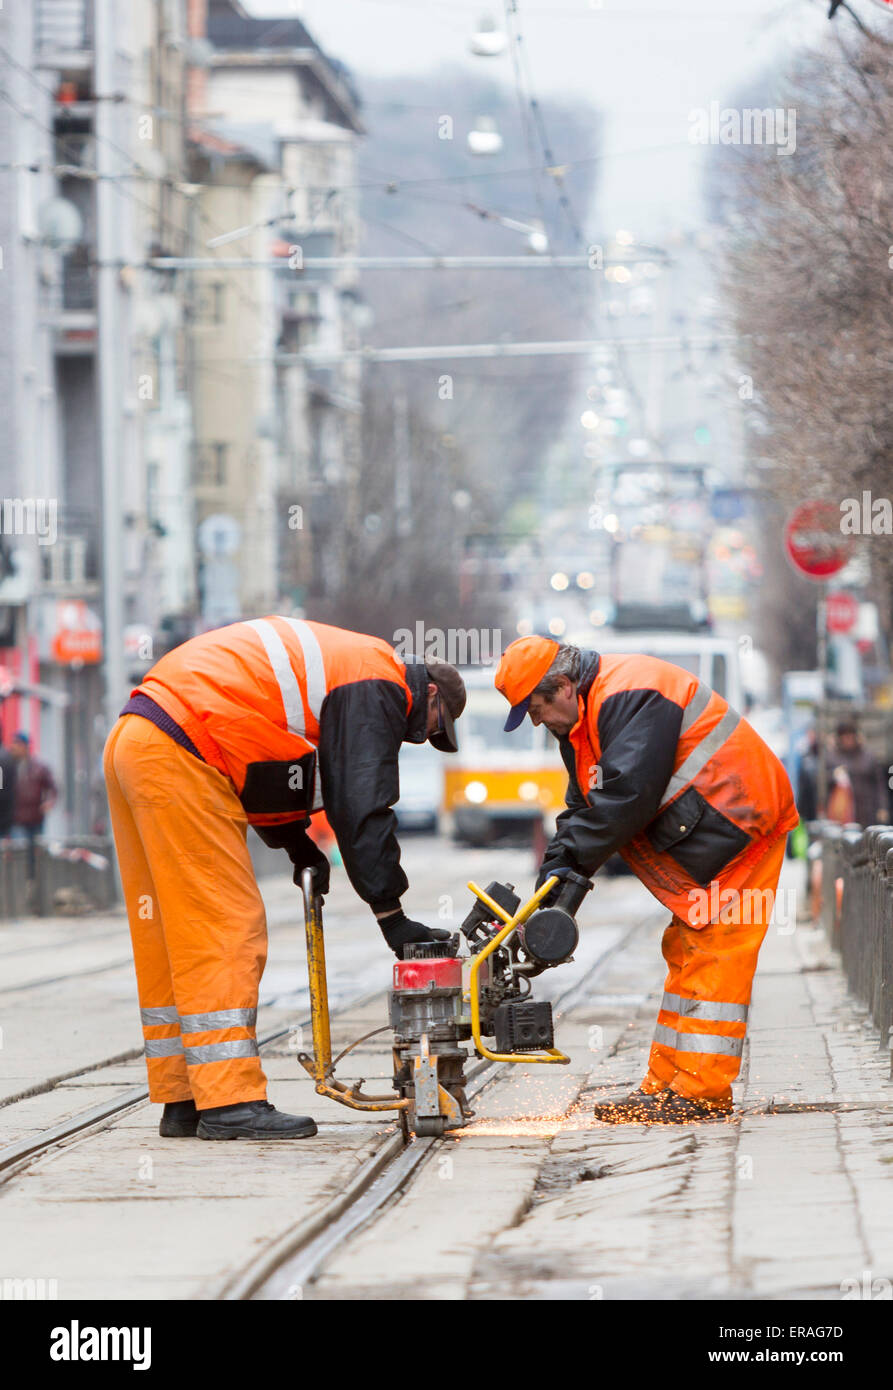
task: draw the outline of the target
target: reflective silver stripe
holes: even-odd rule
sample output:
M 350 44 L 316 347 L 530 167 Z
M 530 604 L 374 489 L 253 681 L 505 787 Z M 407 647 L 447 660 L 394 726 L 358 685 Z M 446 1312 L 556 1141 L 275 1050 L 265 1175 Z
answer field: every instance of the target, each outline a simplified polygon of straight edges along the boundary
M 692 999 L 664 992 L 661 1008 L 678 1014 L 682 1017 L 687 1017 L 727 1022 L 746 1021 L 748 1014 L 748 1006 L 735 1003 Z
M 319 643 L 315 635 L 306 622 L 298 619 L 283 618 L 295 632 L 301 644 L 303 654 L 307 692 L 307 705 L 308 711 L 318 723 L 320 717 L 322 706 L 327 694 L 327 684 L 323 657 Z M 323 809 L 323 800 L 321 782 L 317 769 L 314 786 L 312 810 Z
M 174 1024 L 178 1022 L 178 1014 L 175 1006 L 161 1006 L 163 1007 L 141 1008 L 141 1021 L 144 1026 L 151 1026 L 165 1024 Z
M 206 1064 L 243 1057 L 253 1057 L 258 1055 L 258 1048 L 255 1040 L 245 1039 L 185 1048 L 186 1061 L 188 1065 Z
M 679 1032 L 659 1023 L 654 1030 L 654 1041 L 680 1052 L 689 1052 L 738 1057 L 743 1054 L 744 1039 L 708 1034 L 695 1034 Z
M 314 719 L 318 722 L 327 691 L 324 663 L 322 653 L 317 638 L 306 622 L 298 619 L 284 618 L 297 635 L 302 647 L 306 679 L 308 708 Z
M 691 782 L 725 742 L 740 722 L 740 715 L 730 706 L 717 725 L 693 749 L 667 783 L 659 810 L 666 805 Z
M 680 734 L 684 733 L 706 709 L 714 692 L 710 687 L 699 681 L 692 699 L 683 711 Z
M 290 663 L 287 651 L 279 634 L 269 622 L 262 618 L 245 622 L 260 636 L 270 662 L 280 690 L 288 730 L 292 733 L 303 737 L 305 732 L 305 713 L 298 680 Z
M 721 1035 L 677 1033 L 676 1051 L 702 1053 L 738 1057 L 742 1055 L 744 1043 L 744 1039 L 728 1037 Z
M 181 1033 L 190 1034 L 239 1026 L 250 1028 L 255 1027 L 257 1012 L 256 1008 L 235 1008 L 211 1012 L 182 1016 L 181 1021 Z
M 169 1057 L 182 1054 L 184 1050 L 182 1042 L 179 1037 L 172 1038 L 145 1040 L 145 1057 L 150 1058 Z

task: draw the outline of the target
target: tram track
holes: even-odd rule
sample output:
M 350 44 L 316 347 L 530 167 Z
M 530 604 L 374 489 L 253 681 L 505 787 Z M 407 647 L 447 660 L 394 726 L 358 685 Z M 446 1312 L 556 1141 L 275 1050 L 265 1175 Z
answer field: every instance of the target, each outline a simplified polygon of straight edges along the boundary
M 380 1217 L 408 1189 L 432 1156 L 442 1151 L 449 1136 L 414 1139 L 407 1145 L 398 1125 L 388 1126 L 374 1149 L 341 1192 L 310 1216 L 277 1232 L 247 1264 L 227 1274 L 208 1296 L 226 1301 L 279 1300 L 302 1297 L 304 1287 L 311 1285 L 334 1255 L 343 1250 L 350 1240 Z M 86 1142 L 148 1102 L 148 1088 L 143 1084 L 123 1087 L 107 1099 L 0 1149 L 0 1189 L 58 1146 Z M 612 958 L 623 952 L 640 932 L 654 922 L 654 913 L 648 913 L 620 931 L 571 985 L 552 1000 L 558 1018 L 583 1002 L 593 983 Z M 482 1059 L 472 1061 L 467 1071 L 469 1100 L 479 1097 L 485 1089 L 511 1072 L 510 1066 Z M 339 1000 L 332 1013 L 333 1020 L 381 998 L 383 991 L 378 988 Z M 261 1035 L 257 1041 L 262 1052 L 311 1022 L 306 1015 Z M 60 1081 L 101 1074 L 103 1067 L 123 1060 L 120 1056 L 47 1084 L 47 1090 Z M 135 1048 L 132 1059 L 141 1055 Z
M 380 1217 L 410 1184 L 426 1162 L 450 1140 L 449 1132 L 441 1137 L 415 1137 L 406 1145 L 399 1130 L 387 1136 L 369 1157 L 345 1189 L 321 1210 L 269 1241 L 246 1266 L 228 1277 L 215 1296 L 226 1301 L 301 1299 L 306 1286 L 315 1281 L 333 1255 L 343 1250 L 351 1238 Z M 654 911 L 637 920 L 599 955 L 582 976 L 552 1002 L 557 1019 L 577 1005 L 610 960 L 627 948 L 635 936 L 656 920 Z M 481 1059 L 467 1071 L 467 1099 L 475 1099 L 490 1085 L 510 1073 L 510 1065 Z
M 149 1100 L 147 1084 L 141 1084 L 126 1088 L 109 1098 L 54 1125 L 0 1149 L 0 1187 L 20 1170 L 49 1151 L 56 1145 L 79 1135 L 85 1139 L 91 1131 L 100 1131 L 109 1120 L 114 1120 Z M 46 1093 L 64 1082 L 100 1074 L 106 1067 L 142 1057 L 142 1048 L 136 1048 L 92 1067 L 85 1067 L 37 1086 L 17 1097 L 11 1098 L 4 1103 L 10 1104 Z M 288 1036 L 297 1028 L 308 1028 L 311 1020 L 308 1016 L 258 1037 L 258 1046 L 261 1051 Z M 348 999 L 333 1013 L 333 1017 L 368 1003 L 380 994 L 381 990 L 372 990 Z

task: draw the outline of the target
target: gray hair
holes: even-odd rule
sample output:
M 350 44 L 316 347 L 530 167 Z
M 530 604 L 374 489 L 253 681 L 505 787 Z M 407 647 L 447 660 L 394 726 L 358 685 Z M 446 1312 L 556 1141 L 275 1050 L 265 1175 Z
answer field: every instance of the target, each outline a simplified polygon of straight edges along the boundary
M 582 662 L 581 653 L 578 647 L 567 644 L 561 644 L 552 665 L 531 693 L 551 700 L 557 692 L 562 677 L 566 677 L 574 684 L 579 683 Z

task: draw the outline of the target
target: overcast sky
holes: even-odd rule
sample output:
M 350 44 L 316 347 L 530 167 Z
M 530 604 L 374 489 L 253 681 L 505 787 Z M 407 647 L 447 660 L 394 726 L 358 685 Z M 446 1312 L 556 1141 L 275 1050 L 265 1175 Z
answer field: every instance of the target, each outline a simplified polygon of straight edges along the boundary
M 614 0 L 517 0 L 518 26 L 526 44 L 535 91 L 540 98 L 570 93 L 589 100 L 607 115 L 601 186 L 598 193 L 598 234 L 626 225 L 640 236 L 654 236 L 698 219 L 697 178 L 703 147 L 689 143 L 690 112 L 716 101 L 725 106 L 744 78 L 819 37 L 827 27 L 827 0 Z M 503 0 L 245 0 L 255 14 L 300 16 L 323 47 L 357 74 L 419 75 L 445 61 L 488 72 L 513 86 L 513 68 L 508 52 L 495 59 L 474 57 L 466 42 L 482 13 L 502 21 Z M 586 157 L 592 150 L 555 150 L 557 158 Z M 854 0 L 856 9 L 874 10 L 868 0 Z M 853 23 L 842 11 L 833 23 Z

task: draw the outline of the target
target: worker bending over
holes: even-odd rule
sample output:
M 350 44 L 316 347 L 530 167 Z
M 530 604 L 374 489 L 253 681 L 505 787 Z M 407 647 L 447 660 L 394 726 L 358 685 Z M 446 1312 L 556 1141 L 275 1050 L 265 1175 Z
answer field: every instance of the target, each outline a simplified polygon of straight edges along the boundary
M 113 829 L 134 949 L 151 1100 L 164 1103 L 162 1137 L 195 1135 L 205 1139 L 306 1137 L 317 1132 L 312 1118 L 280 1114 L 267 1100 L 255 1029 L 259 985 L 268 950 L 265 913 L 246 842 L 249 823 L 269 846 L 285 849 L 295 867 L 295 883 L 310 866 L 319 895 L 329 891 L 329 862 L 305 832 L 312 811 L 324 807 L 352 885 L 373 910 L 388 944 L 400 958 L 405 943 L 441 939 L 448 934 L 406 918 L 399 901 L 409 885 L 400 864 L 393 805 L 399 797 L 398 758 L 401 742 L 430 742 L 441 751 L 456 751 L 454 721 L 465 707 L 465 688 L 456 668 L 441 662 L 405 664 L 385 641 L 321 624 L 276 616 L 230 625 L 193 638 L 160 659 L 133 693 L 105 744 L 104 763 Z
M 799 821 L 783 765 L 752 728 L 721 696 L 680 667 L 649 656 L 600 654 L 532 635 L 512 642 L 502 657 L 494 682 L 512 707 L 505 730 L 517 729 L 527 714 L 557 737 L 569 776 L 566 809 L 558 815 L 555 835 L 547 847 L 536 886 L 571 870 L 591 877 L 615 850 L 673 915 L 661 944 L 668 971 L 645 1079 L 629 1097 L 596 1106 L 596 1118 L 613 1123 L 650 1121 L 664 1123 L 719 1118 L 732 1112 L 731 1084 L 740 1069 L 753 976 L 772 910 L 787 834 Z

